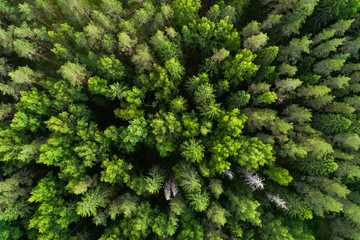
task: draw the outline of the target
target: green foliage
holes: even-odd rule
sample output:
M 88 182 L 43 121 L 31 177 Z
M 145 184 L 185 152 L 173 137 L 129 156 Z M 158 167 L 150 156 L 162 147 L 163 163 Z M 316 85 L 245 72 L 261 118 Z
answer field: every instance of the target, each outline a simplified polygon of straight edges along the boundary
M 183 143 L 180 147 L 181 151 L 182 151 L 181 154 L 186 160 L 195 163 L 195 162 L 199 162 L 203 159 L 204 155 L 204 150 L 206 149 L 202 146 L 200 142 L 195 140 L 196 139 L 190 139 L 190 140 Z
M 200 2 L 199 2 L 195 0 L 176 0 L 171 3 L 171 7 L 174 11 L 174 18 L 179 26 L 182 26 L 192 22 L 198 18 L 197 12 L 198 12 L 200 7 Z
M 117 59 L 116 60 L 115 55 L 106 56 L 106 55 L 101 57 L 97 63 L 98 65 L 99 73 L 105 78 L 111 80 L 119 81 L 120 80 L 124 77 L 125 73 L 125 69 L 124 65 L 120 62 L 121 61 Z
M 199 124 L 194 111 L 190 113 L 184 113 L 182 116 L 181 120 L 183 125 L 186 130 L 182 133 L 183 136 L 188 138 L 195 137 L 199 134 Z
M 111 160 L 109 159 L 105 159 L 102 163 L 101 168 L 102 166 L 105 170 L 101 172 L 101 180 L 105 182 L 111 183 L 111 184 L 119 182 L 123 182 L 125 183 L 129 181 L 130 177 L 129 173 L 127 172 L 129 171 L 134 167 L 129 163 L 124 162 L 124 160 L 120 159 L 115 155 L 114 155 Z
M 211 22 L 208 18 L 203 17 L 198 21 L 194 21 L 182 27 L 182 31 L 184 38 L 185 44 L 193 47 L 194 43 L 199 45 L 205 53 L 210 51 L 207 49 L 219 49 L 224 48 L 235 52 L 239 49 L 240 41 L 240 37 L 237 31 L 234 30 L 233 25 L 229 23 L 229 16 L 221 20 L 217 23 Z
M 316 188 L 312 188 L 308 185 L 301 183 L 295 185 L 306 194 L 305 198 L 309 205 L 316 214 L 320 216 L 324 216 L 324 213 L 329 212 L 339 212 L 343 210 L 343 204 L 338 201 L 334 198 L 329 195 L 325 194 L 323 194 L 320 190 Z
M 351 124 L 351 120 L 346 118 L 341 115 L 337 114 L 323 114 L 321 115 L 317 115 L 313 117 L 313 126 L 327 134 L 344 132 L 349 128 Z
M 109 91 L 108 86 L 108 82 L 104 79 L 102 79 L 98 77 L 92 77 L 88 79 L 88 83 L 89 91 L 95 94 L 98 94 L 107 95 L 108 91 Z
M 174 235 L 177 229 L 177 225 L 178 219 L 174 216 L 170 215 L 168 218 L 166 214 L 160 214 L 155 218 L 153 227 L 152 228 L 153 232 L 154 232 L 159 236 L 163 238 L 166 238 L 171 236 Z
M 14 239 L 15 240 L 20 238 L 23 236 L 23 232 L 21 231 L 19 227 L 13 225 L 5 222 L 1 222 L 0 225 L 0 235 L 1 239 L 8 240 Z
M 179 163 L 173 167 L 173 171 L 175 172 L 175 176 L 183 190 L 188 193 L 195 192 L 200 192 L 201 188 L 201 179 L 198 173 L 194 167 L 188 163 Z
M 149 171 L 148 175 L 150 175 L 145 178 L 146 187 L 147 191 L 151 194 L 158 193 L 160 189 L 165 178 L 163 170 L 156 166 L 153 166 Z
M 68 62 L 67 62 L 59 69 L 59 73 L 61 74 L 63 78 L 69 81 L 72 86 L 79 86 L 83 83 L 86 82 L 86 79 L 89 74 L 85 67 L 76 63 Z
M 289 175 L 289 171 L 286 169 L 279 167 L 272 167 L 267 170 L 263 172 L 270 176 L 268 177 L 272 180 L 280 184 L 280 185 L 284 185 L 287 186 L 293 179 L 293 177 Z
M 224 191 L 222 185 L 222 181 L 218 179 L 213 179 L 212 181 L 211 179 L 209 186 L 212 193 L 215 197 L 217 200 L 223 192 Z
M 359 209 L 360 197 L 357 182 L 360 178 L 359 154 L 360 144 L 360 115 L 359 12 L 359 0 L 265 0 L 261 1 L 137 0 L 124 1 L 112 0 L 0 1 L 0 239 L 60 240 L 95 239 L 193 239 L 197 240 L 244 239 L 322 239 L 323 227 L 335 239 L 359 239 Z M 332 218 L 328 225 L 324 217 Z
M 308 53 L 309 53 L 309 45 L 313 42 L 306 37 L 304 37 L 300 39 L 295 38 L 291 40 L 288 46 L 282 46 L 279 50 L 278 60 L 288 62 L 296 63 L 301 57 L 303 52 Z
M 236 222 L 241 221 L 245 221 L 257 226 L 261 226 L 262 221 L 260 217 L 260 212 L 257 211 L 257 209 L 260 205 L 260 203 L 256 201 L 254 201 L 244 196 L 239 197 L 232 193 L 229 192 L 225 194 L 229 197 L 226 207 L 227 211 L 229 211 L 232 215 L 235 221 Z
M 238 92 L 231 94 L 228 99 L 229 104 L 235 108 L 240 108 L 245 106 L 249 103 L 251 95 L 247 93 L 244 91 L 238 91 Z
M 190 205 L 194 210 L 198 212 L 202 212 L 206 210 L 208 207 L 210 203 L 210 198 L 209 194 L 205 191 L 202 191 L 200 192 L 187 193 L 186 197 L 188 200 Z
M 223 65 L 224 74 L 225 78 L 229 79 L 230 83 L 234 84 L 236 86 L 240 84 L 238 83 L 245 80 L 249 80 L 251 76 L 255 74 L 258 69 L 258 66 L 253 63 L 254 60 L 256 55 L 251 54 L 251 52 L 246 50 L 241 50 L 236 54 L 234 58 L 226 60 Z
M 277 219 L 272 216 L 270 214 L 266 215 L 271 219 L 267 219 L 268 224 L 262 228 L 261 235 L 262 239 L 272 239 L 277 240 L 284 239 L 295 240 L 295 239 L 290 232 L 290 229 L 282 223 L 281 219 Z
M 255 97 L 253 100 L 255 104 L 270 104 L 276 102 L 277 98 L 277 96 L 275 92 L 271 91 L 268 91 L 260 95 Z
M 224 226 L 226 223 L 227 222 L 226 217 L 229 213 L 217 203 L 212 203 L 208 210 L 207 211 L 207 218 L 215 224 L 219 226 Z
M 136 144 L 145 140 L 148 133 L 147 124 L 145 118 L 141 117 L 130 121 L 130 125 L 124 130 L 123 130 L 119 136 L 122 140 L 123 144 L 123 146 L 127 152 L 133 152 L 135 149 Z
M 204 239 L 204 235 L 205 233 L 202 225 L 200 225 L 200 223 L 195 220 L 188 219 L 190 220 L 185 222 L 182 225 L 182 229 L 179 234 L 178 237 L 179 240 L 183 240 L 190 239 L 199 240 Z
M 88 190 L 82 198 L 80 202 L 77 203 L 76 213 L 79 215 L 84 216 L 96 216 L 98 212 L 98 208 L 107 206 L 109 200 L 110 190 L 105 188 L 105 189 L 98 185 L 98 186 L 92 189 Z
M 257 138 L 242 137 L 240 140 L 240 144 L 241 146 L 237 153 L 235 160 L 239 164 L 249 170 L 256 169 L 265 164 L 272 164 L 275 159 L 272 153 L 272 146 L 264 143 Z

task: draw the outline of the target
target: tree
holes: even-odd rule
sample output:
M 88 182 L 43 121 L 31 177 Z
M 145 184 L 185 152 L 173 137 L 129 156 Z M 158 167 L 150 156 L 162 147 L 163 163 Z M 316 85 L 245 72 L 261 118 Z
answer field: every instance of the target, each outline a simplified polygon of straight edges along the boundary
M 106 159 L 102 162 L 101 166 L 105 169 L 101 173 L 101 180 L 112 184 L 119 182 L 123 182 L 125 183 L 129 181 L 130 180 L 130 176 L 128 172 L 129 171 L 134 167 L 129 163 L 124 162 L 124 160 L 120 159 L 115 155 L 114 155 L 110 161 L 110 159 Z
M 182 26 L 192 22 L 197 19 L 197 13 L 199 10 L 201 6 L 199 1 L 195 0 L 176 0 L 172 2 L 171 3 L 171 8 L 173 9 L 174 13 L 174 19 L 179 26 Z
M 196 139 L 190 139 L 189 141 L 183 142 L 181 146 L 180 145 L 181 153 L 181 154 L 186 160 L 194 163 L 202 161 L 202 160 L 204 156 L 204 152 L 205 148 L 202 146 L 200 142 L 195 140 Z
M 314 67 L 313 71 L 318 74 L 320 74 L 326 76 L 330 74 L 332 72 L 340 70 L 346 60 L 342 59 L 339 59 L 330 58 L 323 60 L 315 64 Z
M 331 88 L 336 89 L 343 89 L 349 85 L 350 78 L 348 77 L 343 76 L 339 75 L 338 77 L 333 78 L 329 78 L 323 82 L 323 84 Z
M 124 147 L 127 152 L 133 152 L 135 149 L 136 144 L 145 140 L 148 133 L 147 124 L 145 118 L 141 117 L 130 121 L 130 125 L 126 129 L 122 131 L 119 137 L 123 140 Z
M 19 67 L 16 71 L 8 73 L 14 83 L 18 84 L 22 84 L 26 85 L 32 83 L 39 84 L 38 82 L 42 75 L 41 73 L 37 72 L 34 71 L 27 66 L 25 67 Z
M 141 238 L 145 238 L 150 234 L 151 228 L 152 225 L 154 221 L 155 215 L 157 215 L 158 210 L 151 208 L 150 202 L 143 202 L 137 206 L 136 210 L 132 216 L 131 218 L 125 218 L 120 221 L 120 226 L 125 237 L 129 239 L 133 240 Z
M 251 95 L 242 90 L 232 94 L 228 97 L 228 101 L 229 105 L 233 107 L 234 108 L 240 108 L 245 106 L 249 103 Z
M 251 36 L 260 34 L 260 23 L 256 21 L 252 21 L 249 23 L 243 28 L 241 33 L 242 37 L 247 38 L 249 38 Z
M 247 38 L 244 42 L 244 47 L 253 52 L 255 52 L 261 49 L 266 43 L 269 38 L 268 38 L 267 34 L 261 33 L 260 34 L 251 36 L 252 37 Z
M 310 52 L 309 47 L 309 45 L 313 42 L 306 37 L 304 37 L 300 39 L 295 38 L 290 41 L 289 45 L 285 46 L 280 46 L 279 51 L 278 60 L 288 62 L 294 63 L 295 64 L 301 57 L 303 52 L 308 53 Z
M 171 58 L 171 59 L 165 62 L 165 68 L 169 74 L 172 80 L 177 81 L 179 81 L 184 73 L 185 73 L 185 69 L 177 59 L 173 58 Z
M 181 118 L 181 121 L 185 129 L 182 134 L 183 136 L 189 138 L 196 137 L 199 133 L 200 124 L 198 123 L 198 119 L 194 111 L 190 112 L 192 113 L 184 113 Z
M 272 239 L 277 240 L 284 239 L 295 240 L 295 239 L 290 232 L 290 229 L 286 226 L 283 225 L 281 220 L 279 219 L 274 218 L 271 214 L 267 214 L 268 219 L 267 220 L 268 224 L 267 225 L 263 227 L 263 231 L 261 231 L 261 237 L 264 239 Z
M 200 115 L 206 117 L 206 118 L 211 120 L 215 119 L 219 116 L 221 111 L 220 108 L 221 104 L 214 101 L 210 101 L 209 103 L 203 106 L 199 106 L 198 108 L 200 112 Z
M 257 104 L 269 104 L 273 103 L 277 100 L 277 96 L 275 92 L 271 91 L 268 91 L 264 93 L 253 98 L 254 103 Z
M 280 184 L 280 185 L 284 185 L 287 186 L 293 179 L 294 178 L 290 175 L 288 170 L 280 167 L 272 167 L 265 171 L 265 172 L 269 177 L 272 180 Z
M 77 203 L 76 213 L 79 215 L 84 216 L 96 216 L 99 207 L 105 207 L 107 204 L 109 200 L 108 198 L 110 194 L 111 193 L 109 189 L 105 189 L 98 185 L 98 186 L 86 192 L 81 201 Z
M 176 165 L 172 168 L 175 173 L 175 177 L 179 182 L 179 184 L 186 193 L 196 192 L 200 192 L 201 188 L 201 179 L 198 173 L 194 167 L 189 163 L 183 162 L 185 163 L 180 163 Z
M 170 104 L 171 106 L 170 105 L 171 110 L 175 113 L 177 113 L 181 112 L 186 111 L 187 107 L 187 100 L 181 96 L 178 97 L 172 100 Z
M 247 169 L 247 170 L 256 169 L 265 164 L 271 164 L 275 160 L 272 153 L 272 149 L 271 145 L 265 144 L 256 138 L 242 137 L 240 139 L 241 148 L 238 150 L 236 158 L 234 160 L 239 164 Z
M 194 210 L 198 212 L 202 212 L 206 210 L 208 208 L 210 199 L 209 195 L 206 191 L 203 191 L 199 192 L 195 192 L 189 193 L 185 196 L 188 200 L 190 205 Z
M 68 62 L 63 65 L 60 68 L 58 72 L 61 74 L 64 79 L 68 80 L 71 85 L 79 87 L 82 83 L 87 82 L 86 79 L 89 75 L 89 73 L 84 66 L 81 65 L 76 63 Z
M 306 98 L 323 96 L 331 92 L 331 89 L 325 86 L 314 86 L 308 85 L 310 86 L 302 86 L 302 87 L 298 89 L 297 94 L 298 97 L 306 97 Z
M 289 2 L 291 3 L 287 6 L 293 10 L 291 11 L 287 11 L 284 15 L 281 20 L 281 30 L 283 35 L 288 37 L 293 34 L 296 33 L 298 34 L 300 28 L 305 21 L 308 16 L 311 16 L 317 3 L 317 1 L 309 1 L 311 2 L 304 1 L 300 1 L 295 3 L 293 2 Z M 283 4 L 279 4 L 278 5 L 281 9 L 283 6 Z
M 282 75 L 287 75 L 291 76 L 295 75 L 297 71 L 297 67 L 289 65 L 290 64 L 282 63 L 284 64 L 280 65 L 279 70 L 279 74 Z
M 295 186 L 300 190 L 306 194 L 305 200 L 309 203 L 309 205 L 316 214 L 320 216 L 324 216 L 324 213 L 329 212 L 341 212 L 343 209 L 343 204 L 342 204 L 334 198 L 333 199 L 330 195 L 324 194 L 318 189 L 316 188 L 312 188 L 308 185 L 305 184 L 295 183 Z
M 151 54 L 147 45 L 146 44 L 142 44 L 137 46 L 135 53 L 132 57 L 132 61 L 136 67 L 136 68 L 139 74 L 146 70 L 151 71 L 152 69 L 152 64 L 154 60 L 152 55 Z
M 220 17 L 220 13 L 221 13 L 219 5 L 216 4 L 212 6 L 208 11 L 206 15 L 206 16 L 209 20 L 213 22 L 217 22 L 218 21 Z
M 270 90 L 271 85 L 266 83 L 262 83 L 254 84 L 254 83 L 249 86 L 248 91 L 252 94 L 257 94 L 255 95 L 262 93 L 264 93 Z
M 241 197 L 237 196 L 233 193 L 227 192 L 226 194 L 228 198 L 228 200 L 226 204 L 226 208 L 229 212 L 229 213 L 233 214 L 234 218 L 232 221 L 234 221 L 234 223 L 241 221 L 245 221 L 251 223 L 252 225 L 259 226 L 261 225 L 262 221 L 260 218 L 260 214 L 257 210 L 257 209 L 260 205 L 260 203 L 252 200 L 247 197 Z
M 101 37 L 104 35 L 105 31 L 102 27 L 98 26 L 91 22 L 84 28 L 84 32 L 88 40 L 87 41 L 88 43 L 92 48 L 99 49 L 102 42 L 102 41 Z
M 345 40 L 345 38 L 335 38 L 322 43 L 310 51 L 310 52 L 318 58 L 325 58 L 329 56 L 330 52 L 332 52 L 336 51 L 337 47 L 339 47 Z
M 338 114 L 322 114 L 320 115 L 315 115 L 313 118 L 313 126 L 327 134 L 344 132 L 349 128 L 351 124 L 351 120 L 344 117 Z
M 218 179 L 212 179 L 210 180 L 210 184 L 209 186 L 212 193 L 214 195 L 217 200 L 223 192 L 224 191 L 222 185 L 222 181 Z
M 250 130 L 254 130 L 256 129 L 261 130 L 265 125 L 265 127 L 269 126 L 271 122 L 275 120 L 277 112 L 275 110 L 269 109 L 246 109 L 245 108 L 244 113 L 248 118 L 248 119 L 246 123 Z
M 251 52 L 247 50 L 241 50 L 236 54 L 234 58 L 230 59 L 224 61 L 223 67 L 224 73 L 225 78 L 229 79 L 230 83 L 231 83 L 236 86 L 242 81 L 247 80 L 258 70 L 258 66 L 253 63 L 255 56 L 251 54 Z
M 152 228 L 153 232 L 154 232 L 159 236 L 164 238 L 169 237 L 175 234 L 177 227 L 178 219 L 174 216 L 170 215 L 169 217 L 165 214 L 161 214 L 155 218 L 155 222 Z
M 134 48 L 134 47 L 137 42 L 137 40 L 136 39 L 132 39 L 127 33 L 123 31 L 124 32 L 120 32 L 118 36 L 119 44 L 118 46 L 120 50 L 121 51 L 128 55 L 132 55 L 135 53 Z
M 31 43 L 28 41 L 24 39 L 18 39 L 13 43 L 14 45 L 14 49 L 21 57 L 33 59 L 33 55 L 36 55 L 38 48 L 36 44 L 32 42 Z
M 360 39 L 358 38 L 354 39 L 347 39 L 340 48 L 342 51 L 347 53 L 351 53 L 351 56 L 357 59 L 359 58 L 359 52 L 360 46 L 359 48 Z
M 156 166 L 153 166 L 149 171 L 148 175 L 150 175 L 145 178 L 146 188 L 146 190 L 151 194 L 157 194 L 162 187 L 162 184 L 165 179 L 164 173 L 162 169 Z
M 326 40 L 330 39 L 331 38 L 335 35 L 336 30 L 334 29 L 324 29 L 324 30 L 317 34 L 316 34 L 312 40 L 312 44 L 314 44 L 314 45 Z
M 275 85 L 278 90 L 278 93 L 282 94 L 290 92 L 294 90 L 302 85 L 302 81 L 298 80 L 300 79 L 287 78 L 287 79 L 276 81 Z
M 343 148 L 351 150 L 356 151 L 360 148 L 360 138 L 358 134 L 354 133 L 340 133 L 336 135 L 335 136 L 333 140 L 333 141 L 343 147 Z
M 227 222 L 226 217 L 229 213 L 223 208 L 218 204 L 214 203 L 212 203 L 207 211 L 207 218 L 218 226 L 224 226 L 226 223 Z
M 119 60 L 115 58 L 115 55 L 104 55 L 99 59 L 98 64 L 98 68 L 101 75 L 105 78 L 109 80 L 113 80 L 118 81 L 122 79 L 125 75 L 125 68 L 123 64 Z
M 170 112 L 166 113 L 161 112 L 156 114 L 156 118 L 153 119 L 150 125 L 152 128 L 152 132 L 155 136 L 155 139 L 157 142 L 156 146 L 159 151 L 161 156 L 167 156 L 171 152 L 175 150 L 176 146 L 174 143 L 176 139 L 180 136 L 181 130 L 181 125 L 174 114 Z
M 300 123 L 302 123 L 307 122 L 311 120 L 312 114 L 310 110 L 306 108 L 300 106 L 296 104 L 291 104 L 293 105 L 290 105 L 284 109 L 283 114 L 285 114 L 286 115 L 288 120 L 291 121 L 296 121 Z
M 334 102 L 331 104 L 326 106 L 324 110 L 327 112 L 337 113 L 338 114 L 342 114 L 345 116 L 349 117 L 355 110 L 356 109 L 348 104 L 341 102 Z

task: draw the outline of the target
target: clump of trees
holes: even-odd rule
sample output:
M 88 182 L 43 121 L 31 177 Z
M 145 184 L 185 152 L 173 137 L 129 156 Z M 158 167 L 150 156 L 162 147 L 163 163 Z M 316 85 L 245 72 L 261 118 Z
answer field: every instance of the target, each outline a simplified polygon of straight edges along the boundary
M 258 239 L 320 239 L 319 234 L 335 240 L 360 239 L 360 153 L 360 70 L 359 55 L 360 43 L 359 0 L 242 1 L 156 0 L 69 0 L 47 1 L 0 1 L 0 239 L 73 239 L 177 239 L 181 240 Z

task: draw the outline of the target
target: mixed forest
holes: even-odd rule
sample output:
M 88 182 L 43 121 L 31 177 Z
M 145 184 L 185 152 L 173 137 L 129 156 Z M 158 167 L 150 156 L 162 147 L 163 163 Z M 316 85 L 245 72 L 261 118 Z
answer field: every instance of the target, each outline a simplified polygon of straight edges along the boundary
M 360 240 L 360 29 L 359 0 L 62 0 L 0 0 L 0 239 L 49 240 L 139 240 L 143 239 L 206 240 Z

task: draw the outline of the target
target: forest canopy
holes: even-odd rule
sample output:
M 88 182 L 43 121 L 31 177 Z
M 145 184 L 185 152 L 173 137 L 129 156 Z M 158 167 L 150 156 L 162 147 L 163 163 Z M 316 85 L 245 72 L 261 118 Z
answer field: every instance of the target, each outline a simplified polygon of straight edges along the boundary
M 360 38 L 360 0 L 203 0 L 0 0 L 0 239 L 59 240 L 171 239 L 186 240 L 310 240 L 321 239 L 344 240 L 360 240 L 360 65 L 359 60 Z

